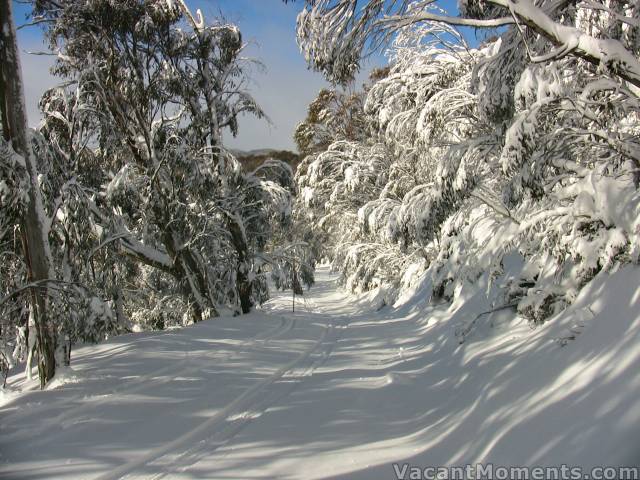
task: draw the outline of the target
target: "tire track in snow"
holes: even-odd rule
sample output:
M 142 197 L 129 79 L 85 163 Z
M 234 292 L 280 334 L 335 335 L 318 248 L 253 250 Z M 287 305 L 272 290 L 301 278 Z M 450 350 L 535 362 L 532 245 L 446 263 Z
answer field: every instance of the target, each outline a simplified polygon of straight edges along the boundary
M 252 386 L 199 426 L 175 439 L 105 474 L 99 476 L 94 480 L 117 480 L 135 473 L 140 467 L 151 466 L 177 450 L 184 450 L 174 458 L 169 459 L 168 465 L 159 465 L 164 471 L 151 475 L 151 479 L 160 479 L 178 469 L 185 471 L 194 463 L 205 455 L 211 454 L 214 450 L 227 443 L 247 424 L 253 419 L 251 414 L 243 415 L 251 409 L 263 412 L 275 401 L 282 399 L 292 392 L 299 381 L 285 390 L 284 395 L 279 395 L 274 399 L 269 389 L 280 380 L 291 377 L 296 378 L 295 374 L 296 370 L 300 378 L 311 374 L 319 364 L 326 361 L 336 342 L 334 324 L 327 323 L 320 337 L 307 349 L 291 361 L 280 368 L 270 376 Z M 313 359 L 310 365 L 305 364 L 319 349 L 323 352 L 318 360 Z M 326 349 L 320 348 L 326 343 Z M 227 425 L 231 417 L 231 426 Z M 182 464 L 181 468 L 176 464 Z

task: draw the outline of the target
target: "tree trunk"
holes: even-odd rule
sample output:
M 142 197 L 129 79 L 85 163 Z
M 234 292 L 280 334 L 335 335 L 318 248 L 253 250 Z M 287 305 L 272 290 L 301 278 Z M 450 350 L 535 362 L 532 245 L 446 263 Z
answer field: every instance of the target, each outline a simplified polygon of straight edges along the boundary
M 12 15 L 12 0 L 0 0 L 0 68 L 3 98 L 0 98 L 0 106 L 2 110 L 3 130 L 16 153 L 23 156 L 28 176 L 28 203 L 22 222 L 21 228 L 24 242 L 24 254 L 30 282 L 52 279 L 52 260 L 44 220 L 44 210 L 38 178 L 37 163 L 28 137 L 26 111 L 15 27 Z M 37 338 L 37 346 L 39 354 L 38 366 L 41 388 L 54 377 L 55 371 L 56 329 L 47 315 L 47 287 L 45 283 L 41 288 L 32 289 L 30 298 L 36 324 Z
M 252 290 L 252 284 L 249 280 L 246 271 L 246 265 L 243 261 L 239 266 L 237 270 L 237 286 L 238 292 L 240 299 L 240 303 L 241 309 L 243 314 L 250 313 L 253 303 L 251 298 Z
M 253 285 L 248 276 L 248 262 L 249 248 L 244 233 L 238 220 L 230 214 L 226 214 L 226 219 L 227 227 L 231 235 L 234 247 L 238 256 L 238 266 L 236 272 L 236 286 L 239 297 L 241 309 L 243 314 L 250 313 L 253 303 L 251 298 Z
M 213 306 L 213 304 L 206 280 L 201 271 L 199 263 L 190 249 L 182 245 L 176 233 L 172 229 L 167 229 L 163 232 L 162 239 L 163 243 L 173 263 L 171 273 L 176 279 L 183 289 L 183 294 L 190 305 L 193 321 L 197 323 L 203 320 L 204 307 Z M 168 224 L 168 220 L 166 220 L 165 225 Z
M 122 290 L 117 283 L 115 289 L 113 296 L 114 306 L 115 306 L 116 320 L 118 327 L 118 332 L 126 332 L 130 331 L 127 324 L 129 323 L 124 311 L 124 296 Z
M 2 135 L 5 140 L 8 140 L 10 136 L 9 133 L 9 125 L 6 113 L 6 109 L 4 107 L 5 90 L 4 79 L 4 75 L 0 71 L 0 101 L 2 104 L 0 110 L 0 122 L 2 126 Z M 0 52 L 0 59 L 4 55 Z M 3 49 L 1 42 L 0 44 L 0 49 Z M 1 26 L 4 23 L 0 23 Z M 0 22 L 2 22 L 1 18 Z

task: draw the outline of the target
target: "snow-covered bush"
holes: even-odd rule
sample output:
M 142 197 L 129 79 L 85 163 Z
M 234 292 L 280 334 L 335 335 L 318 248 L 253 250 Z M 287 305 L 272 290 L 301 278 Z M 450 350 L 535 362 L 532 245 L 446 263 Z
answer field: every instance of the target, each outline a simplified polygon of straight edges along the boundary
M 310 64 L 335 79 L 346 79 L 356 70 L 360 55 L 392 39 L 389 74 L 368 87 L 364 108 L 369 138 L 346 144 L 340 141 L 307 158 L 299 175 L 299 192 L 315 230 L 326 236 L 331 256 L 349 288 L 368 289 L 387 283 L 398 286 L 404 272 L 414 268 L 416 257 L 432 278 L 434 300 L 453 300 L 469 285 L 488 275 L 490 283 L 502 277 L 503 259 L 517 254 L 523 260 L 516 273 L 490 288 L 496 306 L 512 305 L 533 322 L 541 322 L 576 299 L 579 290 L 600 271 L 614 269 L 621 263 L 639 260 L 640 109 L 637 23 L 640 13 L 636 7 L 611 9 L 524 1 L 509 10 L 501 0 L 461 3 L 462 19 L 446 17 L 429 2 L 417 1 L 389 5 L 383 18 L 381 2 L 364 2 L 360 10 L 352 0 L 311 1 L 299 18 L 299 40 Z M 480 27 L 508 26 L 498 36 L 473 50 L 451 26 L 458 23 Z M 375 172 L 376 182 L 362 182 L 363 172 Z M 322 46 L 327 38 L 339 39 L 331 48 Z M 588 41 L 600 46 L 597 52 L 589 50 Z M 549 23 L 531 25 L 546 15 Z

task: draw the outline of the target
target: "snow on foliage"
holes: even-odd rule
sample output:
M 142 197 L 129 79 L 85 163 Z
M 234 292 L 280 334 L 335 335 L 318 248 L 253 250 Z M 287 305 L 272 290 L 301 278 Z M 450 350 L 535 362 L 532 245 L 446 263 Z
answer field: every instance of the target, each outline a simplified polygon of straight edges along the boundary
M 265 115 L 247 90 L 247 74 L 255 62 L 244 57 L 242 36 L 237 26 L 221 20 L 207 22 L 199 9 L 194 15 L 183 0 L 68 1 L 61 4 L 45 0 L 34 3 L 34 15 L 41 21 L 52 49 L 58 53 L 54 69 L 66 82 L 46 92 L 40 102 L 44 122 L 31 139 L 38 161 L 38 177 L 44 200 L 48 243 L 54 252 L 56 281 L 52 283 L 51 313 L 55 318 L 53 335 L 62 353 L 58 357 L 68 362 L 71 343 L 98 340 L 133 329 L 159 328 L 199 321 L 218 314 L 219 308 L 245 314 L 268 297 L 266 274 L 272 261 L 268 254 L 273 237 L 290 222 L 292 211 L 293 173 L 290 166 L 272 159 L 248 173 L 223 145 L 223 133 L 237 134 L 240 114 Z M 0 316 L 11 319 L 1 330 L 4 343 L 27 343 L 15 333 L 27 322 L 25 274 L 18 237 L 24 193 L 23 165 L 5 142 L 0 139 L 0 240 L 2 261 Z
M 297 183 L 313 228 L 327 236 L 326 252 L 350 289 L 370 289 L 387 283 L 398 289 L 409 288 L 403 274 L 410 277 L 427 268 L 433 280 L 433 300 L 453 300 L 485 273 L 497 279 L 503 270 L 503 259 L 518 254 L 523 260 L 516 273 L 491 292 L 496 306 L 512 305 L 533 322 L 541 322 L 575 300 L 581 288 L 600 271 L 616 269 L 620 264 L 639 261 L 640 195 L 639 100 L 635 74 L 638 52 L 638 9 L 601 6 L 595 2 L 573 7 L 523 1 L 510 12 L 502 1 L 464 2 L 461 7 L 463 17 L 447 17 L 423 1 L 393 3 L 383 16 L 383 2 L 340 1 L 311 2 L 299 18 L 299 40 L 310 64 L 334 79 L 348 78 L 365 49 L 392 40 L 389 73 L 366 87 L 363 110 L 368 138 L 347 143 L 336 134 L 335 143 L 305 159 Z M 521 20 L 475 50 L 469 47 L 451 25 L 495 26 L 513 24 L 512 15 Z M 549 46 L 553 27 L 566 45 L 563 53 Z M 598 58 L 590 54 L 589 38 L 602 47 Z M 340 39 L 328 47 L 327 38 Z

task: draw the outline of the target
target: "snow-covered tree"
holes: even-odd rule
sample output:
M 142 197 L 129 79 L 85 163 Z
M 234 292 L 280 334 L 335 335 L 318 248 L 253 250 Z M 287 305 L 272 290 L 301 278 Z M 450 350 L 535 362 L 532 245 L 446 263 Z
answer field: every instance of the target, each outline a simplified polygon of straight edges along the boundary
M 310 64 L 337 82 L 351 79 L 362 57 L 372 50 L 391 43 L 389 74 L 370 87 L 364 104 L 370 138 L 345 145 L 339 137 L 324 151 L 307 157 L 299 174 L 300 195 L 307 200 L 311 221 L 329 235 L 335 262 L 351 287 L 371 288 L 384 283 L 398 283 L 417 265 L 432 272 L 434 297 L 452 299 L 465 282 L 476 282 L 479 276 L 500 277 L 503 256 L 516 250 L 525 260 L 520 276 L 504 284 L 494 301 L 517 305 L 521 313 L 537 323 L 573 300 L 580 288 L 598 272 L 638 258 L 639 158 L 638 153 L 638 9 L 632 4 L 585 3 L 578 5 L 547 2 L 464 2 L 459 18 L 449 16 L 432 1 L 395 2 L 311 1 L 299 16 L 299 42 Z M 503 27 L 496 38 L 473 50 L 453 27 L 459 25 L 483 28 Z
M 47 37 L 57 58 L 54 70 L 66 83 L 47 91 L 39 103 L 44 117 L 39 131 L 27 133 L 15 40 L 9 10 L 2 8 L 2 74 L 0 84 L 2 138 L 0 142 L 0 243 L 1 268 L 0 289 L 0 367 L 4 370 L 18 360 L 38 358 L 42 386 L 53 377 L 56 363 L 69 362 L 71 345 L 77 341 L 97 341 L 135 327 L 154 328 L 201 319 L 225 307 L 244 312 L 268 297 L 266 274 L 271 238 L 290 222 L 293 173 L 288 165 L 272 159 L 248 174 L 223 146 L 223 132 L 237 133 L 239 114 L 265 115 L 245 89 L 251 61 L 243 58 L 243 39 L 237 27 L 221 20 L 206 24 L 199 10 L 194 15 L 182 0 L 70 1 L 34 0 L 35 21 L 45 26 Z
M 440 6 L 438 0 L 308 0 L 298 19 L 298 36 L 303 52 L 311 65 L 337 81 L 349 79 L 358 71 L 361 58 L 390 41 L 398 30 L 411 25 L 434 23 L 481 28 L 511 27 L 544 40 L 540 50 L 529 49 L 528 53 L 533 61 L 542 62 L 570 55 L 584 60 L 612 75 L 640 87 L 640 62 L 637 57 L 637 34 L 633 32 L 637 25 L 638 11 L 633 2 L 614 2 L 613 8 L 606 2 L 592 1 L 581 4 L 578 16 L 587 20 L 575 22 L 577 9 L 572 3 L 538 2 L 531 0 L 464 0 L 459 3 L 461 16 L 450 16 Z M 590 29 L 594 16 L 604 22 L 605 28 L 595 25 L 595 29 Z M 613 29 L 607 25 L 617 25 Z
M 325 150 L 330 144 L 337 140 L 348 140 L 352 141 L 363 140 L 366 129 L 363 106 L 364 96 L 363 92 L 343 91 L 333 89 L 322 89 L 308 108 L 307 117 L 297 126 L 294 137 L 299 153 L 303 157 L 309 154 Z
M 0 5 L 0 108 L 2 115 L 3 139 L 0 143 L 0 202 L 2 209 L 0 216 L 0 242 L 4 243 L 14 234 L 14 242 L 20 236 L 21 248 L 8 248 L 2 252 L 9 270 L 9 277 L 3 277 L 2 292 L 12 296 L 17 292 L 11 290 L 17 287 L 22 277 L 29 283 L 28 293 L 31 313 L 37 338 L 38 366 L 41 387 L 55 375 L 56 362 L 57 332 L 53 317 L 48 306 L 49 282 L 55 279 L 42 197 L 38 180 L 38 167 L 27 129 L 26 111 L 15 25 L 12 16 L 12 1 L 4 0 Z M 5 257 L 19 251 L 21 255 L 20 259 Z M 12 313 L 19 316 L 19 312 Z
M 237 162 L 223 150 L 222 134 L 225 129 L 237 133 L 237 116 L 244 112 L 264 115 L 244 89 L 246 64 L 241 54 L 244 45 L 238 27 L 222 22 L 206 24 L 200 12 L 193 15 L 184 2 L 127 0 L 122 2 L 67 2 L 58 6 L 51 2 L 36 2 L 36 14 L 51 20 L 47 32 L 53 48 L 59 51 L 55 72 L 70 80 L 75 101 L 72 116 L 82 118 L 86 130 L 67 128 L 69 138 L 54 143 L 67 146 L 63 156 L 74 157 L 73 148 L 86 148 L 85 142 L 71 137 L 83 134 L 89 140 L 91 152 L 103 169 L 99 196 L 85 195 L 93 220 L 104 230 L 101 246 L 115 243 L 120 251 L 140 263 L 173 277 L 195 321 L 216 310 L 216 304 L 237 302 L 245 313 L 250 308 L 252 283 L 251 246 L 246 237 L 246 228 L 268 208 L 261 195 L 275 192 L 269 186 L 242 172 Z M 51 120 L 69 126 L 72 121 L 51 102 L 44 105 Z

